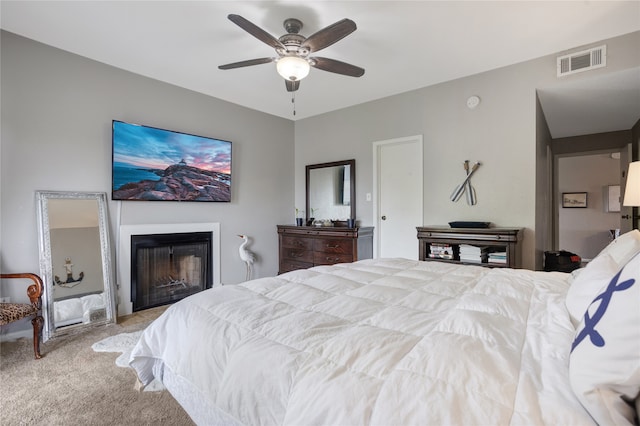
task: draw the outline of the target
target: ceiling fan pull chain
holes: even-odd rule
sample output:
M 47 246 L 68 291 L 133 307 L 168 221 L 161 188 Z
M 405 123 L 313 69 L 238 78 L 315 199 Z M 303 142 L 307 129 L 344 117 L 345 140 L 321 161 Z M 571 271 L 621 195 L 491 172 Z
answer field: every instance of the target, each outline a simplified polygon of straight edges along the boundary
M 293 112 L 294 117 L 296 114 L 295 97 L 295 92 L 296 91 L 292 92 L 292 96 Z

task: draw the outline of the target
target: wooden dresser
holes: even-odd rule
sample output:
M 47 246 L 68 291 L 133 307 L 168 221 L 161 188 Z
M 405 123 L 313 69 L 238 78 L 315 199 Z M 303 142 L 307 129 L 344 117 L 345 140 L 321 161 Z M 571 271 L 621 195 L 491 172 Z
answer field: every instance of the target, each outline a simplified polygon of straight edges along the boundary
M 417 227 L 417 236 L 419 243 L 419 260 L 435 260 L 447 262 L 475 264 L 479 266 L 521 268 L 521 261 L 520 244 L 523 232 L 523 228 L 454 228 L 433 226 L 435 227 Z M 477 248 L 481 253 L 502 252 L 507 256 L 501 263 L 492 262 L 488 255 L 479 255 L 478 261 L 467 261 L 461 258 L 461 246 L 472 246 Z M 432 257 L 437 246 L 449 248 L 450 259 Z
M 373 227 L 348 228 L 344 227 L 317 227 L 307 226 L 277 225 L 279 240 L 279 274 L 298 269 L 304 269 L 314 266 L 349 262 L 373 258 Z

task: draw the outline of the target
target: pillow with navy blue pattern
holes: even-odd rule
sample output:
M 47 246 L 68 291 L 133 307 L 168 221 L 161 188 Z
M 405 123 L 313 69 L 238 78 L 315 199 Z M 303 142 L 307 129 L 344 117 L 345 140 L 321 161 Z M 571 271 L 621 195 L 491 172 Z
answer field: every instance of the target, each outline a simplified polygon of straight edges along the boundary
M 573 324 L 577 327 L 585 311 L 603 286 L 607 284 L 611 278 L 615 274 L 637 254 L 640 253 L 640 231 L 635 229 L 618 237 L 606 247 L 578 274 L 574 277 L 566 297 L 565 303 Z
M 640 253 L 621 268 L 599 292 L 587 309 L 576 330 L 575 339 L 572 344 L 569 369 L 571 385 L 577 397 L 597 423 L 601 425 L 633 425 L 637 420 L 637 415 L 634 405 L 640 394 Z

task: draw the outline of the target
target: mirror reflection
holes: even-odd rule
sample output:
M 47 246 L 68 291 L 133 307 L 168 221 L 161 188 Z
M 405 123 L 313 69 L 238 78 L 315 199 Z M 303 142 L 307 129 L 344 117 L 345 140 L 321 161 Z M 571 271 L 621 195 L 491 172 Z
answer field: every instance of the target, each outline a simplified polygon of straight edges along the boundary
M 306 166 L 306 188 L 307 192 L 306 203 L 306 219 L 314 218 L 321 221 L 325 220 L 342 221 L 351 218 L 355 218 L 355 159 L 335 162 L 316 164 Z
M 115 293 L 112 288 L 110 257 L 110 246 L 108 237 L 106 213 L 106 193 L 78 193 L 37 191 L 38 204 L 41 266 L 41 273 L 45 286 L 45 292 L 43 300 L 43 314 L 45 321 L 43 337 L 44 341 L 55 336 L 81 330 L 85 327 L 115 322 Z

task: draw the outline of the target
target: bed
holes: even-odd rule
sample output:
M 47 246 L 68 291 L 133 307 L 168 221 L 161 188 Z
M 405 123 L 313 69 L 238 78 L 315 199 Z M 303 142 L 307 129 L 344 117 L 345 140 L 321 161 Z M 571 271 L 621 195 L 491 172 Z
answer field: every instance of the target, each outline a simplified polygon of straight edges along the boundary
M 176 303 L 147 328 L 132 353 L 130 362 L 143 386 L 158 378 L 198 424 L 305 425 L 518 424 L 591 424 L 608 422 L 589 407 L 589 390 L 580 388 L 580 378 L 568 368 L 590 340 L 571 350 L 579 329 L 565 300 L 575 281 L 593 279 L 591 271 L 574 274 L 485 267 L 402 259 L 375 259 L 295 271 L 273 277 L 210 289 Z M 634 423 L 633 400 L 639 390 L 632 386 L 612 396 L 623 403 L 621 417 L 612 417 L 612 421 Z M 581 286 L 575 300 L 588 298 L 586 288 Z M 603 285 L 589 283 L 595 296 Z M 590 304 L 575 305 L 585 313 Z M 632 262 L 630 254 L 618 261 Z M 640 344 L 630 349 L 640 355 Z M 595 385 L 591 377 L 583 387 Z M 627 375 L 629 364 L 620 365 Z M 636 248 L 640 252 L 640 232 Z

